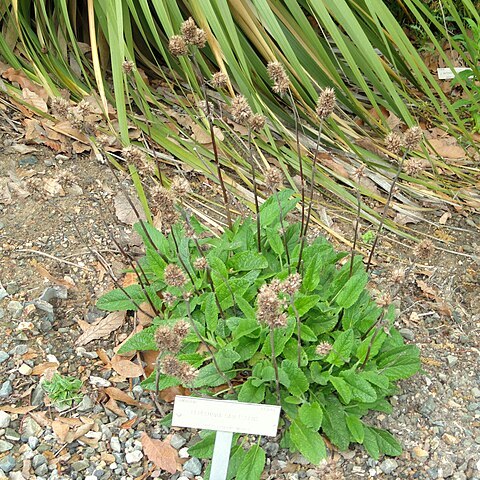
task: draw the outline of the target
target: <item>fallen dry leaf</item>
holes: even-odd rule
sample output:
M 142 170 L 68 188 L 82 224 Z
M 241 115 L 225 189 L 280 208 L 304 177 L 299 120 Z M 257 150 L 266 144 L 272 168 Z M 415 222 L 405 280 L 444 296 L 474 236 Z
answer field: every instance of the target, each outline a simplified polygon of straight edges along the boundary
M 123 410 L 118 404 L 115 400 L 114 398 L 110 397 L 108 401 L 105 403 L 105 407 L 107 408 L 117 415 L 121 417 L 127 417 L 127 416 Z
M 137 212 L 141 220 L 147 220 L 144 213 L 140 201 L 136 197 L 130 196 L 130 199 L 135 208 L 134 210 L 126 197 L 121 191 L 115 196 L 114 201 L 115 212 L 119 221 L 128 225 L 132 225 L 138 221 Z
M 125 429 L 131 429 L 138 419 L 138 417 L 136 416 L 134 417 L 120 425 L 120 428 Z
M 23 144 L 17 144 L 9 146 L 9 149 L 24 155 L 36 152 L 38 152 L 38 149 L 32 146 Z
M 111 369 L 111 364 L 110 359 L 108 355 L 104 349 L 98 349 L 96 352 L 100 360 L 104 363 L 106 368 L 109 369 Z
M 158 396 L 162 400 L 168 403 L 172 403 L 175 399 L 176 395 L 186 395 L 187 391 L 184 387 L 180 386 L 172 386 L 160 391 Z
M 48 94 L 45 88 L 35 84 L 26 77 L 24 73 L 20 70 L 16 70 L 13 68 L 9 68 L 3 72 L 1 76 L 11 82 L 16 82 L 23 89 L 28 89 L 33 92 L 39 95 L 44 101 L 48 101 Z
M 452 159 L 460 159 L 466 156 L 464 149 L 457 144 L 456 140 L 454 138 L 450 139 L 434 139 L 430 140 L 430 143 L 436 153 L 441 156 Z
M 60 183 L 56 179 L 52 178 L 48 178 L 44 180 L 43 189 L 52 196 L 54 197 L 58 196 L 62 197 L 65 196 L 65 192 L 62 187 Z
M 177 471 L 178 453 L 170 444 L 167 440 L 163 441 L 151 438 L 144 432 L 142 432 L 141 441 L 144 451 L 148 459 L 152 462 L 159 468 L 173 474 Z
M 428 285 L 425 281 L 417 279 L 416 282 L 417 285 L 421 290 L 427 297 L 435 299 L 437 296 L 437 291 L 432 287 Z
M 8 406 L 0 406 L 0 410 L 9 413 L 21 414 L 25 414 L 30 412 L 39 407 L 37 406 L 29 405 L 27 406 L 16 407 Z
M 134 272 L 127 272 L 124 277 L 122 284 L 122 285 L 124 288 L 129 286 L 133 284 L 137 284 L 138 282 L 138 277 L 136 273 Z
M 59 363 L 55 362 L 44 362 L 44 363 L 34 366 L 31 375 L 42 375 L 46 370 L 50 369 L 54 369 L 54 370 L 58 369 L 59 365 Z
M 138 401 L 126 394 L 126 393 L 115 387 L 108 387 L 103 390 L 109 397 L 126 404 L 136 406 L 150 410 L 153 408 L 152 406 Z
M 139 377 L 144 374 L 143 367 L 119 355 L 115 355 L 111 360 L 111 365 L 114 370 L 120 375 L 126 378 L 132 378 Z
M 27 88 L 22 89 L 22 95 L 27 104 L 30 105 L 40 111 L 46 113 L 48 112 L 48 108 L 47 104 L 44 99 L 34 92 Z
M 140 325 L 146 327 L 152 324 L 152 320 L 156 315 L 152 307 L 149 302 L 143 302 L 140 306 L 140 307 L 143 311 L 137 310 L 136 315 L 137 319 Z
M 60 443 L 65 443 L 65 440 L 70 430 L 70 426 L 68 424 L 61 422 L 55 419 L 52 423 L 52 428 Z
M 158 351 L 148 350 L 149 351 L 145 351 L 139 352 L 143 361 L 145 364 L 144 368 L 145 374 L 148 378 L 155 368 L 156 362 L 156 360 L 159 352 Z
M 210 132 L 200 125 L 196 124 L 192 126 L 193 140 L 198 143 L 204 145 L 211 143 L 211 137 Z M 214 134 L 216 138 L 220 141 L 224 141 L 224 136 L 222 132 L 218 127 L 214 127 Z
M 452 217 L 451 213 L 447 211 L 441 216 L 439 220 L 439 224 L 444 225 L 446 224 L 448 220 Z
M 108 335 L 124 324 L 126 313 L 124 310 L 119 312 L 113 312 L 92 324 L 89 329 L 82 333 L 82 334 L 77 341 L 77 346 L 83 346 L 94 340 L 108 337 Z
M 54 277 L 40 262 L 34 262 L 33 265 L 35 269 L 42 277 L 48 280 L 57 285 L 65 286 L 67 289 L 71 288 L 75 288 L 75 284 L 70 277 L 65 277 L 62 279 Z

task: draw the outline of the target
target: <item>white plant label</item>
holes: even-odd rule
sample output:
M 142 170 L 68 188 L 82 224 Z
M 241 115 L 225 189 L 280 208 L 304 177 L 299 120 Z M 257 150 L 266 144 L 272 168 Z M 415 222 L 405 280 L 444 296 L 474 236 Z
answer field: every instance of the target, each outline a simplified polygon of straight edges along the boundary
M 451 68 L 437 68 L 437 74 L 439 79 L 444 80 L 456 78 L 454 73 L 458 73 L 462 72 L 466 70 L 471 70 L 470 68 L 464 67 L 456 67 L 452 69 L 455 71 L 453 73 Z
M 279 406 L 232 401 L 190 397 L 176 395 L 175 400 L 172 421 L 172 426 L 211 430 L 267 436 L 276 436 L 281 407 Z

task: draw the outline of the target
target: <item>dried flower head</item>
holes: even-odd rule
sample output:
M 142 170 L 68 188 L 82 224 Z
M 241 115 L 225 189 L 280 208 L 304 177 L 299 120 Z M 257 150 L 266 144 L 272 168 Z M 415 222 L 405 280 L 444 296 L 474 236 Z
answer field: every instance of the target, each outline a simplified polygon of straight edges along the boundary
M 401 283 L 405 280 L 406 272 L 404 268 L 398 267 L 393 269 L 391 278 L 392 282 L 397 284 Z
M 322 342 L 317 346 L 315 351 L 317 355 L 321 356 L 325 356 L 329 354 L 332 348 L 332 346 L 330 343 L 326 342 Z
M 188 44 L 194 45 L 199 48 L 203 48 L 205 46 L 207 39 L 205 31 L 202 29 L 198 28 L 193 18 L 191 17 L 182 23 L 181 28 L 181 33 L 187 45 Z
M 277 328 L 286 326 L 287 322 L 287 316 L 281 312 L 283 304 L 279 298 L 277 290 L 269 285 L 263 285 L 260 289 L 257 298 L 257 320 L 266 324 L 271 328 Z
M 289 275 L 281 284 L 281 291 L 291 296 L 293 296 L 297 293 L 300 288 L 302 282 L 302 278 L 299 273 L 295 273 Z
M 175 264 L 170 264 L 165 267 L 164 274 L 164 280 L 167 285 L 175 287 L 181 287 L 186 284 L 186 279 L 185 275 L 180 267 Z
M 392 298 L 390 292 L 382 292 L 377 296 L 376 300 L 377 304 L 381 307 L 388 307 L 392 302 Z
M 271 193 L 282 187 L 283 183 L 283 177 L 282 173 L 278 168 L 274 167 L 269 167 L 265 173 L 265 183 L 267 188 Z
M 405 160 L 404 165 L 404 170 L 406 174 L 413 177 L 417 175 L 421 172 L 423 171 L 423 164 L 420 158 L 409 158 Z
M 122 63 L 122 71 L 127 75 L 131 73 L 134 69 L 135 68 L 135 64 L 133 61 L 129 60 L 124 60 Z
M 193 265 L 196 270 L 204 270 L 208 268 L 208 262 L 205 257 L 199 257 L 194 261 Z
M 272 90 L 276 93 L 280 94 L 284 94 L 288 91 L 289 85 L 289 81 L 288 76 L 282 64 L 276 62 L 269 62 L 267 66 L 267 72 L 270 78 L 274 84 Z
M 198 374 L 198 371 L 194 367 L 189 364 L 185 362 L 180 362 L 180 368 L 179 372 L 177 376 L 184 385 L 187 385 L 192 383 L 196 378 Z
M 132 145 L 130 145 L 122 149 L 122 155 L 125 160 L 129 163 L 133 165 L 138 168 L 142 168 L 146 162 L 146 158 L 144 153 L 138 148 Z
M 246 124 L 249 120 L 253 113 L 245 97 L 241 95 L 236 95 L 232 101 L 231 106 L 231 113 L 235 121 L 236 121 L 242 124 Z
M 184 38 L 180 35 L 175 35 L 170 38 L 169 43 L 169 49 L 172 54 L 173 55 L 177 57 L 183 56 L 188 54 L 188 48 Z
M 255 131 L 258 132 L 264 128 L 266 121 L 266 119 L 264 115 L 256 113 L 250 117 L 249 122 L 250 127 Z
M 428 239 L 425 239 L 418 243 L 414 249 L 414 255 L 420 259 L 427 259 L 431 257 L 434 253 L 435 249 L 434 245 L 432 241 Z
M 66 119 L 69 113 L 70 103 L 69 101 L 64 98 L 60 97 L 57 97 L 52 99 L 51 104 L 51 110 L 54 116 L 55 116 L 60 119 Z
M 158 216 L 162 223 L 162 229 L 166 231 L 170 230 L 173 225 L 179 220 L 179 214 L 175 207 L 175 200 L 171 191 L 155 184 L 151 191 L 151 194 L 153 209 Z
M 178 320 L 173 327 L 173 333 L 179 337 L 179 338 L 183 339 L 186 337 L 190 330 L 190 324 L 183 320 Z
M 159 352 L 164 353 L 168 352 L 173 353 L 178 353 L 181 349 L 183 337 L 176 335 L 169 326 L 159 326 L 156 330 L 154 336 L 155 341 Z
M 212 76 L 211 83 L 213 87 L 218 89 L 226 87 L 228 83 L 228 75 L 223 72 L 220 71 L 215 73 Z
M 96 125 L 91 122 L 88 116 L 92 111 L 91 105 L 87 101 L 83 100 L 74 106 L 70 106 L 68 109 L 67 117 L 73 127 L 88 135 L 93 133 L 96 129 Z
M 385 143 L 386 149 L 390 152 L 395 155 L 399 154 L 404 144 L 404 140 L 403 140 L 402 136 L 395 132 L 390 132 L 385 138 Z
M 185 178 L 180 176 L 175 176 L 171 183 L 170 190 L 174 196 L 181 198 L 183 197 L 192 191 L 190 184 Z
M 79 114 L 84 117 L 92 113 L 92 106 L 87 100 L 83 99 L 75 107 Z
M 415 126 L 410 128 L 405 132 L 404 139 L 404 145 L 406 149 L 411 150 L 416 149 L 419 144 L 422 138 L 423 133 L 422 132 L 421 128 L 417 126 Z
M 316 113 L 321 120 L 325 120 L 327 118 L 333 113 L 336 103 L 336 99 L 335 92 L 333 88 L 327 87 L 321 93 L 317 101 Z
M 163 300 L 168 306 L 172 306 L 173 304 L 177 299 L 177 297 L 169 292 L 165 291 L 163 292 L 162 293 Z

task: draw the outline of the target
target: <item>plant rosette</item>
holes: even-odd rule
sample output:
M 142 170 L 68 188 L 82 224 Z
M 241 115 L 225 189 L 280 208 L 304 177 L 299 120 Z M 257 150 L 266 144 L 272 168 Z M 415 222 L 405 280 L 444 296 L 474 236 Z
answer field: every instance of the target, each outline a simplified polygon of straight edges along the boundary
M 246 402 L 276 404 L 280 397 L 282 446 L 298 452 L 315 465 L 327 456 L 324 437 L 341 450 L 346 450 L 352 442 L 362 444 L 373 458 L 378 459 L 383 454 L 393 456 L 401 454 L 401 444 L 388 432 L 369 425 L 362 418 L 370 411 L 391 412 L 392 408 L 387 398 L 396 392 L 395 382 L 413 375 L 420 369 L 419 350 L 415 345 L 407 345 L 394 326 L 394 307 L 383 309 L 374 302 L 366 288 L 368 277 L 360 256 L 355 257 L 352 266 L 347 252 L 337 252 L 325 238 L 319 237 L 304 248 L 299 283 L 290 289 L 300 254 L 301 223 L 287 223 L 287 214 L 295 208 L 297 202 L 292 190 L 283 190 L 266 200 L 260 211 L 261 237 L 259 253 L 254 219 L 241 219 L 219 236 L 213 238 L 199 222 L 191 218 L 187 229 L 177 223 L 167 236 L 145 222 L 134 227 L 145 243 L 145 255 L 141 260 L 142 281 L 119 290 L 113 290 L 99 299 L 97 306 L 107 311 L 137 310 L 139 305 L 148 301 L 160 312 L 151 326 L 131 337 L 118 353 L 147 350 L 162 350 L 162 340 L 155 332 L 161 327 L 174 327 L 180 321 L 193 324 L 174 357 L 197 372 L 185 385 L 194 395 L 201 394 Z M 244 478 L 246 467 L 262 470 L 266 455 L 258 444 L 246 451 L 238 442 L 244 437 L 235 435 L 228 478 Z M 142 382 L 144 388 L 158 390 L 182 384 L 181 378 L 166 374 L 159 353 L 158 371 Z M 208 432 L 198 444 L 190 448 L 191 455 L 210 459 L 213 448 L 213 435 Z M 180 268 L 186 278 L 181 286 L 166 285 L 165 269 L 172 264 Z

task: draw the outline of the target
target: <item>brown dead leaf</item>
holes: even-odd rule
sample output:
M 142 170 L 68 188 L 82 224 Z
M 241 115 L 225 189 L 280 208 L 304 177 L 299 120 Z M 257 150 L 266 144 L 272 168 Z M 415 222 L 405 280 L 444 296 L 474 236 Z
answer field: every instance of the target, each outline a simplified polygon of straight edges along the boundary
M 92 324 L 89 329 L 82 333 L 82 334 L 77 341 L 77 346 L 83 346 L 94 340 L 109 337 L 107 336 L 124 324 L 126 312 L 124 310 L 119 312 L 113 312 Z
M 452 138 L 440 139 L 434 139 L 430 140 L 430 143 L 436 153 L 441 156 L 452 159 L 458 159 L 465 158 L 466 154 L 463 148 L 459 146 L 456 139 Z
M 136 415 L 135 417 L 134 417 L 120 425 L 120 428 L 125 429 L 129 429 L 133 427 L 136 422 L 137 422 L 138 418 Z
M 11 82 L 15 82 L 23 89 L 27 89 L 39 95 L 44 101 L 48 101 L 48 94 L 46 90 L 42 87 L 31 82 L 25 75 L 21 70 L 16 70 L 13 68 L 9 68 L 3 72 L 1 76 Z
M 29 414 L 39 425 L 43 427 L 47 427 L 51 425 L 51 420 L 47 417 L 47 413 L 46 411 L 38 412 L 33 411 L 29 412 Z
M 433 298 L 434 300 L 437 296 L 437 291 L 432 287 L 428 285 L 425 281 L 418 279 L 416 281 L 417 286 L 421 289 L 421 291 L 429 298 Z
M 152 324 L 152 319 L 156 316 L 154 311 L 150 303 L 149 302 L 145 302 L 141 304 L 140 305 L 140 306 L 143 311 L 137 311 L 136 314 L 137 319 L 140 325 L 146 327 Z
M 210 144 L 211 142 L 211 137 L 210 132 L 206 130 L 203 126 L 196 124 L 192 125 L 193 140 L 196 142 L 203 145 Z M 222 132 L 219 128 L 215 126 L 214 129 L 214 134 L 216 138 L 220 141 L 224 141 L 224 136 Z
M 117 373 L 125 378 L 134 378 L 139 377 L 144 374 L 143 367 L 119 355 L 114 355 L 111 360 L 111 366 Z
M 447 211 L 440 217 L 439 222 L 440 225 L 445 225 L 450 218 L 452 217 L 451 213 Z
M 30 105 L 40 111 L 46 113 L 48 112 L 48 108 L 47 104 L 43 98 L 36 93 L 32 91 L 25 87 L 22 91 L 22 95 L 27 104 Z
M 142 432 L 141 441 L 144 451 L 148 459 L 160 469 L 168 472 L 174 474 L 177 470 L 178 454 L 176 450 L 172 447 L 167 439 L 163 441 L 151 438 L 144 432 Z
M 71 429 L 68 433 L 65 438 L 65 442 L 67 443 L 71 443 L 83 436 L 90 431 L 93 427 L 94 423 L 85 423 L 73 431 Z
M 121 417 L 127 417 L 127 416 L 123 410 L 118 404 L 115 400 L 114 398 L 110 397 L 108 401 L 105 403 L 105 407 L 107 408 L 117 415 Z
M 62 186 L 56 179 L 52 178 L 48 178 L 44 180 L 43 189 L 53 197 L 61 196 L 60 197 L 66 196 Z
M 21 414 L 25 414 L 30 412 L 39 407 L 37 406 L 29 405 L 27 406 L 16 407 L 8 406 L 0 406 L 0 410 L 9 413 Z
M 23 144 L 14 144 L 16 145 L 11 145 L 8 150 L 12 150 L 16 152 L 24 155 L 36 152 L 38 152 L 38 149 L 32 146 Z
M 151 405 L 140 402 L 126 394 L 126 393 L 115 387 L 108 387 L 103 390 L 109 397 L 126 404 L 136 406 L 150 410 L 153 408 Z
M 79 154 L 87 152 L 91 150 L 91 146 L 77 140 L 78 141 L 74 141 L 72 144 L 73 151 L 77 154 Z
M 34 366 L 31 375 L 42 375 L 46 370 L 50 369 L 54 369 L 54 370 L 58 369 L 59 365 L 59 363 L 55 362 L 44 362 L 44 363 Z
M 115 212 L 119 221 L 128 225 L 132 225 L 138 221 L 137 212 L 141 220 L 147 220 L 144 213 L 140 201 L 135 197 L 131 196 L 130 199 L 135 208 L 133 209 L 123 192 L 120 192 L 115 196 L 114 201 Z
M 157 351 L 147 350 L 149 351 L 145 351 L 139 352 L 143 361 L 146 365 L 144 367 L 145 374 L 148 378 L 155 368 L 156 361 L 159 352 Z
M 134 272 L 127 272 L 122 282 L 122 286 L 125 288 L 133 284 L 137 284 L 138 282 L 138 277 L 136 273 Z
M 168 403 L 172 403 L 175 399 L 176 395 L 185 395 L 187 391 L 184 387 L 180 386 L 172 386 L 160 391 L 159 394 L 159 398 Z
M 65 277 L 62 279 L 54 277 L 46 268 L 45 266 L 38 262 L 34 262 L 33 265 L 36 271 L 44 278 L 57 285 L 65 286 L 67 289 L 71 288 L 75 288 L 75 284 L 70 277 Z
M 77 323 L 82 331 L 83 332 L 84 332 L 90 329 L 91 325 L 90 323 L 77 317 L 76 320 Z
M 108 355 L 104 349 L 98 349 L 96 352 L 99 358 L 105 365 L 107 369 L 111 369 L 111 364 L 110 359 Z
M 60 443 L 65 443 L 65 440 L 70 430 L 70 426 L 69 425 L 64 423 L 57 420 L 52 421 L 52 428 Z

